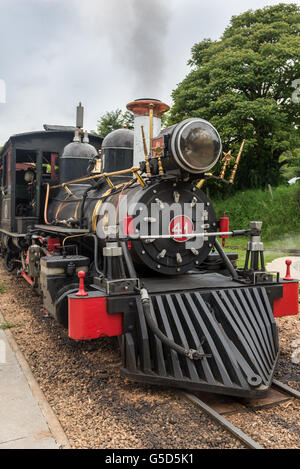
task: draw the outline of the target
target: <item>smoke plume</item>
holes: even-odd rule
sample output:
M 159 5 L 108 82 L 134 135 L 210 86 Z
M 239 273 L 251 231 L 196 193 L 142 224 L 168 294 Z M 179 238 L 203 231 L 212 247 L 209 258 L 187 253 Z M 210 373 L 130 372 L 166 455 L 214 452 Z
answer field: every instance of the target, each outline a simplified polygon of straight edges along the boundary
M 133 97 L 160 97 L 160 84 L 164 76 L 166 51 L 164 43 L 167 33 L 171 14 L 167 2 L 160 0 L 112 0 L 108 1 L 86 0 L 81 8 L 80 14 L 84 23 L 84 30 L 97 35 L 100 44 L 106 44 L 107 49 L 102 51 L 107 54 L 109 49 L 111 56 L 111 62 L 115 64 L 115 71 L 120 74 L 121 87 L 126 86 Z

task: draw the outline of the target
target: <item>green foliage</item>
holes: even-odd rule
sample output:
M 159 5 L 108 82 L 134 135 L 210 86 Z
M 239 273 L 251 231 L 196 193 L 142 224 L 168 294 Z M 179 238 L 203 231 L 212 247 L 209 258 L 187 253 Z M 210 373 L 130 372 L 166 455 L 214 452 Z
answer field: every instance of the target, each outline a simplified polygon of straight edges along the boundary
M 0 294 L 5 292 L 5 288 L 3 284 L 0 282 Z
M 213 200 L 215 210 L 218 218 L 225 212 L 230 217 L 230 229 L 241 229 L 248 228 L 250 220 L 259 220 L 263 222 L 263 240 L 271 240 L 280 238 L 285 234 L 300 233 L 300 183 L 296 183 L 295 185 L 287 186 L 282 185 L 272 189 L 273 199 L 268 189 L 262 190 L 250 190 L 238 192 L 231 197 Z
M 22 323 L 17 323 L 5 322 L 0 324 L 0 329 L 4 330 L 6 329 L 10 329 L 15 327 L 19 327 L 23 325 Z
M 122 112 L 121 108 L 114 111 L 108 112 L 102 115 L 98 121 L 97 134 L 104 137 L 112 131 L 125 127 L 129 129 L 133 129 L 133 123 L 134 117 L 132 112 L 128 111 Z
M 280 166 L 279 157 L 283 152 L 290 151 L 299 145 L 299 135 L 297 127 L 300 122 L 300 105 L 291 99 L 294 90 L 292 82 L 300 77 L 300 63 L 299 59 L 300 41 L 300 8 L 294 4 L 279 4 L 254 11 L 250 10 L 238 16 L 234 16 L 220 39 L 216 41 L 206 39 L 192 47 L 192 57 L 189 64 L 193 69 L 172 93 L 174 102 L 169 120 L 170 125 L 188 117 L 200 117 L 208 120 L 219 130 L 226 152 L 230 148 L 235 156 L 244 137 L 246 142 L 236 181 L 236 188 L 263 187 L 268 184 L 277 185 L 280 180 Z
M 265 264 L 273 261 L 274 259 L 288 255 L 286 252 L 280 252 L 279 249 L 298 249 L 300 241 L 300 235 L 296 236 L 290 236 L 286 235 L 273 241 L 269 241 L 264 239 L 264 256 Z M 239 237 L 235 238 L 228 238 L 226 241 L 225 251 L 230 252 L 234 252 L 238 254 L 238 259 L 237 266 L 243 268 L 245 261 L 247 244 L 249 240 L 249 237 Z
M 294 177 L 300 177 L 300 148 L 298 148 L 293 150 L 285 152 L 280 156 L 279 161 L 282 165 L 280 170 L 282 175 L 284 179 L 288 181 Z
M 161 125 L 162 129 L 163 129 L 169 126 L 169 122 L 170 116 L 171 111 L 170 110 L 162 114 L 161 119 Z
M 108 112 L 101 116 L 101 117 L 98 121 L 97 134 L 104 137 L 109 133 L 114 130 L 119 129 L 125 127 L 133 131 L 134 125 L 134 116 L 132 112 L 128 111 L 124 112 L 120 109 L 116 109 L 115 111 Z M 170 116 L 170 110 L 162 115 L 161 122 L 162 120 L 162 128 L 167 127 Z

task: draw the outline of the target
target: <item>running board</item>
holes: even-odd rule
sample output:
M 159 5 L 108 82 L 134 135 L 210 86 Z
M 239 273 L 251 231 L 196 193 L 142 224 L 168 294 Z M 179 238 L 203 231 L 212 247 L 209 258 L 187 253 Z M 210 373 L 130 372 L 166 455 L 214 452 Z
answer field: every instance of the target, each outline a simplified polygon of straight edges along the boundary
M 120 372 L 126 378 L 144 383 L 225 394 L 243 397 L 256 397 L 265 395 L 270 387 L 278 356 L 278 333 L 270 302 L 265 287 L 237 288 L 221 289 L 204 293 L 200 291 L 152 295 L 151 308 L 152 317 L 160 329 L 167 337 L 185 348 L 197 349 L 205 355 L 202 359 L 194 360 L 180 354 L 164 344 L 150 329 L 146 322 L 141 301 L 137 299 L 137 314 L 135 331 L 125 333 L 122 338 L 123 367 Z

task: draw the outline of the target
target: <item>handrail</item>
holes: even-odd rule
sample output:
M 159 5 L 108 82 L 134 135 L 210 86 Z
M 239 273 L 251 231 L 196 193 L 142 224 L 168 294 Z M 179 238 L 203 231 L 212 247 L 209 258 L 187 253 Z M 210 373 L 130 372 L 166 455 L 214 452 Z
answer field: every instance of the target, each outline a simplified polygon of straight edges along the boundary
M 136 166 L 131 167 L 125 170 L 121 170 L 113 172 L 107 173 L 102 173 L 98 175 L 95 175 L 76 179 L 59 184 L 60 185 L 51 186 L 50 189 L 54 189 L 66 187 L 66 186 L 74 184 L 92 180 L 102 178 L 106 178 L 106 179 L 113 176 L 123 175 L 125 174 L 134 173 L 141 184 L 141 176 L 137 173 L 140 169 L 140 167 Z

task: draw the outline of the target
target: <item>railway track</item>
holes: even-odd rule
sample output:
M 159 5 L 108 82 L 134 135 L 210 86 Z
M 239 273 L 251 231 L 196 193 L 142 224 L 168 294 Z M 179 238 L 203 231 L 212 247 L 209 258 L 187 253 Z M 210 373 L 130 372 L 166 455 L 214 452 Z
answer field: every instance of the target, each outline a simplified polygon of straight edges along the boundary
M 190 401 L 197 406 L 212 418 L 225 429 L 233 435 L 240 441 L 244 444 L 249 448 L 254 449 L 264 449 L 261 445 L 246 434 L 239 428 L 234 425 L 222 415 L 198 397 L 196 395 L 183 391 L 182 393 L 185 398 Z M 284 394 L 293 398 L 300 399 L 300 392 L 283 383 L 279 381 L 274 379 L 273 382 L 273 387 L 278 389 Z
M 5 283 L 6 291 L 0 295 L 1 308 L 7 322 L 23 325 L 12 329 L 15 337 L 53 409 L 57 413 L 65 431 L 72 442 L 72 447 L 94 449 L 99 448 L 116 449 L 115 437 L 121 442 L 119 448 L 149 448 L 174 449 L 187 448 L 187 440 L 192 448 L 234 448 L 242 446 L 252 448 L 264 447 L 269 448 L 268 443 L 260 440 L 260 435 L 264 436 L 268 433 L 258 422 L 252 433 L 248 426 L 240 423 L 239 414 L 236 410 L 227 418 L 226 414 L 221 415 L 225 421 L 230 418 L 233 430 L 238 429 L 238 434 L 230 433 L 220 422 L 217 428 L 208 412 L 203 419 L 197 403 L 192 410 L 181 398 L 174 401 L 174 393 L 160 395 L 160 390 L 136 387 L 120 378 L 118 370 L 119 354 L 109 341 L 103 344 L 78 344 L 72 348 L 62 332 L 61 328 L 49 319 L 45 319 L 40 313 L 40 299 L 32 296 L 29 289 L 3 270 L 0 261 L 0 277 Z M 274 435 L 280 435 L 269 446 L 285 448 L 300 447 L 299 417 L 300 408 L 295 410 L 295 416 L 289 425 L 296 425 L 296 431 L 290 430 L 293 438 L 287 439 L 284 431 L 280 432 L 281 422 L 291 415 L 292 400 L 287 402 L 290 406 L 274 406 L 275 410 L 267 413 L 272 417 L 268 422 L 265 414 L 262 418 L 269 426 L 274 425 Z M 285 338 L 281 348 L 287 357 L 291 352 L 289 345 L 294 338 L 298 316 L 289 318 L 290 328 L 283 328 L 282 334 Z M 284 368 L 283 363 L 279 362 L 278 370 L 291 381 L 297 380 L 298 369 Z M 285 394 L 292 389 L 274 379 L 273 384 Z M 254 413 L 245 406 L 243 415 L 248 421 Z M 282 421 L 273 421 L 273 416 L 277 414 L 277 409 L 281 410 Z M 299 399 L 299 392 L 292 390 L 292 397 Z M 40 339 L 36 343 L 36 330 L 40 331 Z M 245 442 L 238 435 L 242 433 L 248 437 Z M 247 440 L 254 441 L 255 447 L 247 444 Z M 170 425 L 166 424 L 169 418 L 173 419 Z M 292 365 L 288 359 L 285 364 Z

